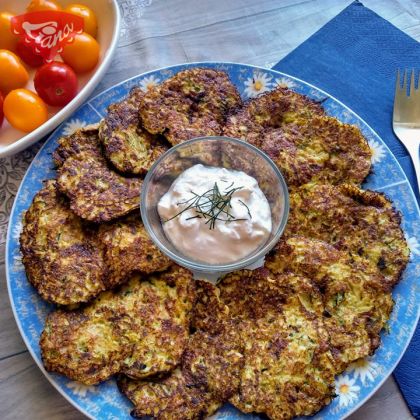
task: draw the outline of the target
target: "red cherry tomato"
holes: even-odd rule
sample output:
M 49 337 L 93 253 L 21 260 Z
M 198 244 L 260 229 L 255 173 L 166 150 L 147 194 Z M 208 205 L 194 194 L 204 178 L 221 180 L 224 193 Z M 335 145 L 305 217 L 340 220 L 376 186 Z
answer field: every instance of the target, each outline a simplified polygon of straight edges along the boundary
M 54 62 L 45 64 L 37 70 L 34 79 L 34 86 L 39 96 L 48 104 L 54 106 L 64 106 L 76 96 L 78 88 L 78 82 L 77 77 L 72 68 L 65 64 L 60 62 Z
M 1 94 L 0 92 L 0 128 L 2 125 L 4 117 L 3 108 L 3 98 Z
M 43 60 L 42 56 L 35 54 L 32 49 L 28 46 L 22 41 L 18 41 L 16 48 L 16 51 L 19 57 L 27 64 L 33 67 L 38 67 L 42 65 L 43 64 Z

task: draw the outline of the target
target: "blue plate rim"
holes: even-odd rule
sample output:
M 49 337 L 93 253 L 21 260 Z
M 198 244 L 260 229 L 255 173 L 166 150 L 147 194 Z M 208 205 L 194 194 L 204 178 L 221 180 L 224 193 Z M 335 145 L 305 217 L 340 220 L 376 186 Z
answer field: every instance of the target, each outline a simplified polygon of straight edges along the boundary
M 18 188 L 10 213 L 10 215 L 14 214 L 16 203 L 27 176 L 34 163 L 48 143 L 51 138 L 59 131 L 66 122 L 75 113 L 84 105 L 88 104 L 97 115 L 101 117 L 91 104 L 92 101 L 121 85 L 139 77 L 146 76 L 149 74 L 182 66 L 230 65 L 237 66 L 241 66 L 266 71 L 290 78 L 310 87 L 325 95 L 343 107 L 364 124 L 393 157 L 397 166 L 403 174 L 405 179 L 395 184 L 400 184 L 407 183 L 418 215 L 420 216 L 420 208 L 411 185 L 402 167 L 388 146 L 368 123 L 350 108 L 342 102 L 327 92 L 310 83 L 289 74 L 260 66 L 242 63 L 225 61 L 199 61 L 197 62 L 188 62 L 180 63 L 169 66 L 165 66 L 135 75 L 111 86 L 84 102 L 51 133 L 32 160 L 25 173 Z M 9 268 L 7 258 L 5 262 L 6 279 L 9 301 L 12 308 L 13 315 L 21 336 L 30 354 L 41 371 L 47 379 L 60 394 L 73 406 L 80 412 L 90 419 L 95 420 L 88 412 L 67 395 L 49 373 L 45 369 L 40 359 L 39 361 L 32 348 L 29 344 L 16 311 L 11 291 Z M 372 397 L 389 377 L 393 372 L 405 353 L 413 337 L 420 319 L 420 307 L 418 305 L 416 319 L 412 324 L 409 336 L 400 354 L 393 365 L 387 371 L 369 394 L 359 400 L 359 402 L 348 411 L 344 418 L 348 417 L 356 411 Z M 5 255 L 6 259 L 9 254 L 9 245 L 12 234 L 11 218 L 10 217 L 7 230 Z

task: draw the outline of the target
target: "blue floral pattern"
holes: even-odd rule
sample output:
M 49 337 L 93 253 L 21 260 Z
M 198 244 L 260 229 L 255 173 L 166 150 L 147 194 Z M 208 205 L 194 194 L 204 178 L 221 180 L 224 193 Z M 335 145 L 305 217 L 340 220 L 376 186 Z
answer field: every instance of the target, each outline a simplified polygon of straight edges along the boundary
M 338 398 L 313 417 L 317 419 L 337 419 L 347 416 L 362 404 L 379 388 L 395 367 L 412 337 L 420 312 L 420 289 L 416 283 L 420 275 L 420 237 L 416 236 L 420 231 L 420 218 L 419 209 L 408 180 L 396 160 L 387 147 L 372 129 L 346 106 L 317 88 L 286 74 L 252 66 L 229 63 L 194 63 L 153 71 L 123 82 L 93 98 L 57 129 L 46 142 L 30 166 L 21 184 L 11 213 L 7 241 L 6 262 L 9 293 L 16 320 L 26 344 L 35 360 L 50 381 L 69 401 L 90 418 L 105 419 L 130 419 L 131 404 L 118 392 L 114 379 L 96 386 L 88 387 L 58 375 L 46 373 L 42 365 L 38 341 L 43 328 L 45 317 L 54 308 L 41 300 L 27 281 L 19 250 L 19 237 L 22 215 L 29 206 L 35 194 L 42 186 L 43 180 L 56 177 L 51 155 L 57 145 L 57 140 L 75 127 L 97 122 L 106 112 L 108 105 L 123 98 L 133 86 L 141 86 L 144 90 L 186 68 L 199 66 L 219 69 L 227 71 L 243 97 L 248 98 L 277 85 L 283 85 L 323 103 L 327 113 L 345 122 L 357 125 L 366 137 L 373 152 L 373 172 L 367 179 L 363 187 L 381 191 L 394 201 L 394 205 L 402 213 L 402 225 L 411 249 L 411 260 L 400 282 L 395 288 L 393 294 L 395 305 L 389 324 L 389 332 L 382 333 L 382 344 L 375 354 L 362 363 L 352 365 L 337 378 L 336 387 Z M 218 419 L 255 419 L 259 417 L 242 414 L 227 403 L 211 418 Z

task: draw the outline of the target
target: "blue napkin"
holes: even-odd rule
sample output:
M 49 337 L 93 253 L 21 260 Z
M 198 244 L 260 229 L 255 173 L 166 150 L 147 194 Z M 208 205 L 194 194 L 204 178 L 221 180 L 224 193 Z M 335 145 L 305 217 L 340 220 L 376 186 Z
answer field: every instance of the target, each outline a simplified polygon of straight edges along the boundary
M 331 94 L 348 106 L 365 120 L 379 135 L 386 143 L 401 164 L 414 190 L 416 190 L 416 183 L 413 166 L 406 150 L 392 132 L 392 117 L 396 70 L 400 68 L 418 68 L 420 64 L 420 43 L 405 34 L 362 4 L 358 0 L 349 6 L 312 36 L 272 68 L 307 81 Z M 411 411 L 415 418 L 420 420 L 420 329 L 419 325 L 408 349 L 394 373 L 396 379 Z

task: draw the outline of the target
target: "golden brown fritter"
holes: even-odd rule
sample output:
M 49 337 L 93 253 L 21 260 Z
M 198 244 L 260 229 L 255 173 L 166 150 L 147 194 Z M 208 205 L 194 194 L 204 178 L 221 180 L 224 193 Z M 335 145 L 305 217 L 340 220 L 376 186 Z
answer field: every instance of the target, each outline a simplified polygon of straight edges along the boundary
M 371 267 L 376 268 L 387 280 L 393 284 L 397 283 L 409 259 L 409 250 L 400 225 L 401 218 L 398 212 L 393 208 L 391 203 L 383 194 L 371 191 L 365 191 L 351 185 L 344 184 L 340 186 L 322 185 L 306 185 L 290 195 L 290 211 L 289 220 L 284 234 L 286 237 L 298 235 L 322 240 L 334 246 L 338 249 L 347 251 L 354 260 L 369 263 Z
M 147 233 L 142 222 L 139 214 L 133 214 L 113 222 L 99 225 L 98 238 L 104 249 L 104 257 L 109 267 L 106 283 L 108 288 L 111 288 L 122 283 L 130 277 L 133 273 L 138 272 L 144 274 L 149 274 L 153 272 L 167 270 L 171 264 L 171 260 L 163 254 L 154 244 Z
M 135 276 L 125 285 L 118 290 L 103 292 L 87 307 L 72 311 L 56 311 L 49 315 L 40 341 L 43 363 L 47 370 L 63 374 L 72 379 L 87 384 L 94 384 L 107 379 L 118 371 L 139 379 L 160 373 L 171 371 L 178 365 L 188 340 L 191 308 L 194 300 L 194 285 L 190 272 L 179 267 L 173 267 L 170 271 L 142 278 Z
M 243 346 L 235 329 L 227 327 L 223 333 L 212 335 L 202 331 L 198 331 L 191 336 L 182 358 L 181 366 L 174 371 L 169 377 L 157 378 L 150 380 L 131 380 L 126 377 L 120 378 L 119 383 L 120 390 L 136 405 L 132 415 L 139 417 L 147 415 L 157 419 L 201 419 L 213 413 L 218 407 L 238 390 L 240 373 L 243 362 Z
M 380 343 L 380 332 L 384 328 L 392 310 L 393 304 L 390 285 L 377 270 L 362 261 L 354 262 L 345 251 L 339 251 L 332 246 L 322 241 L 301 237 L 292 237 L 280 242 L 272 253 L 267 258 L 266 266 L 274 273 L 292 273 L 305 276 L 317 283 L 323 291 L 324 317 L 323 322 L 330 336 L 330 343 L 332 352 L 335 359 L 335 368 L 337 373 L 342 372 L 353 361 L 373 354 Z
M 101 151 L 97 128 L 91 128 L 87 130 L 83 129 L 77 131 L 69 137 L 64 137 L 59 140 L 59 146 L 54 153 L 54 161 L 59 166 L 57 179 L 59 190 L 69 197 L 71 209 L 79 216 L 89 221 L 98 222 L 109 221 L 124 215 L 139 207 L 140 201 L 140 191 L 142 180 L 135 178 L 125 178 L 110 168 Z
M 140 100 L 140 115 L 144 126 L 151 134 L 163 134 L 168 140 L 173 145 L 195 137 L 221 134 L 223 125 L 228 113 L 241 105 L 241 97 L 225 72 L 203 68 L 194 68 L 182 71 L 159 85 L 149 90 Z
M 273 130 L 281 128 L 288 124 L 292 123 L 299 125 L 303 123 L 317 115 L 324 115 L 324 110 L 319 104 L 305 96 L 294 92 L 286 88 L 279 87 L 275 89 L 247 102 L 244 107 L 236 113 L 229 116 L 224 129 L 224 135 L 231 137 L 241 139 L 260 147 L 264 135 Z
M 135 405 L 135 409 L 131 412 L 131 416 L 139 418 L 150 417 L 157 420 L 173 420 L 177 419 L 188 420 L 201 420 L 212 414 L 222 405 L 221 401 L 216 398 L 209 392 L 204 391 L 202 388 L 196 387 L 191 385 L 180 369 L 176 369 L 171 375 L 161 380 L 154 382 L 136 381 L 126 378 L 122 378 L 118 383 L 121 392 Z
M 280 129 L 271 131 L 262 136 L 260 148 L 267 153 L 281 170 L 285 177 L 289 187 L 295 187 L 310 182 L 325 182 L 336 184 L 345 182 L 349 183 L 360 184 L 369 173 L 371 165 L 371 153 L 368 143 L 356 126 L 341 123 L 336 118 L 325 116 L 317 116 L 300 124 L 290 123 Z
M 267 274 L 266 278 L 270 289 L 276 287 L 283 300 L 280 312 L 275 311 L 276 306 L 268 303 L 266 313 L 254 319 L 243 320 L 240 325 L 243 339 L 245 343 L 244 358 L 244 366 L 241 372 L 241 380 L 238 394 L 229 400 L 243 412 L 249 413 L 253 412 L 264 413 L 271 419 L 289 419 L 295 416 L 313 414 L 330 402 L 334 395 L 334 361 L 329 350 L 328 334 L 322 322 L 323 302 L 319 290 L 306 278 L 290 274 L 277 276 Z M 237 285 L 237 293 L 240 293 L 241 285 Z
M 213 396 L 221 401 L 226 401 L 235 394 L 238 390 L 240 382 L 240 374 L 243 364 L 243 343 L 234 323 L 226 323 L 223 331 L 217 334 L 212 334 L 202 331 L 195 332 L 190 338 L 187 346 L 182 357 L 182 370 L 183 374 L 191 384 L 213 394 Z
M 312 181 L 321 182 L 329 182 L 335 184 L 344 182 L 360 184 L 370 171 L 371 161 L 371 152 L 367 142 L 357 127 L 342 123 L 332 117 L 325 116 L 322 107 L 317 103 L 304 96 L 284 88 L 280 87 L 250 101 L 236 114 L 229 116 L 224 132 L 228 136 L 243 139 L 255 145 L 268 154 L 282 171 L 290 189 Z
M 126 173 L 144 175 L 150 168 L 154 161 L 166 151 L 169 147 L 156 136 L 152 135 L 142 127 L 141 121 L 139 115 L 139 102 L 144 93 L 140 88 L 133 88 L 128 97 L 120 102 L 110 105 L 107 115 L 101 122 L 99 126 L 99 136 L 104 147 L 104 151 L 106 156 L 119 171 Z
M 55 180 L 49 180 L 35 196 L 31 205 L 23 218 L 23 228 L 20 239 L 22 259 L 29 280 L 36 289 L 42 298 L 50 302 L 62 305 L 69 305 L 88 301 L 100 292 L 105 289 L 106 268 L 101 250 L 93 234 L 85 228 L 81 219 L 70 210 L 67 199 L 58 192 Z

